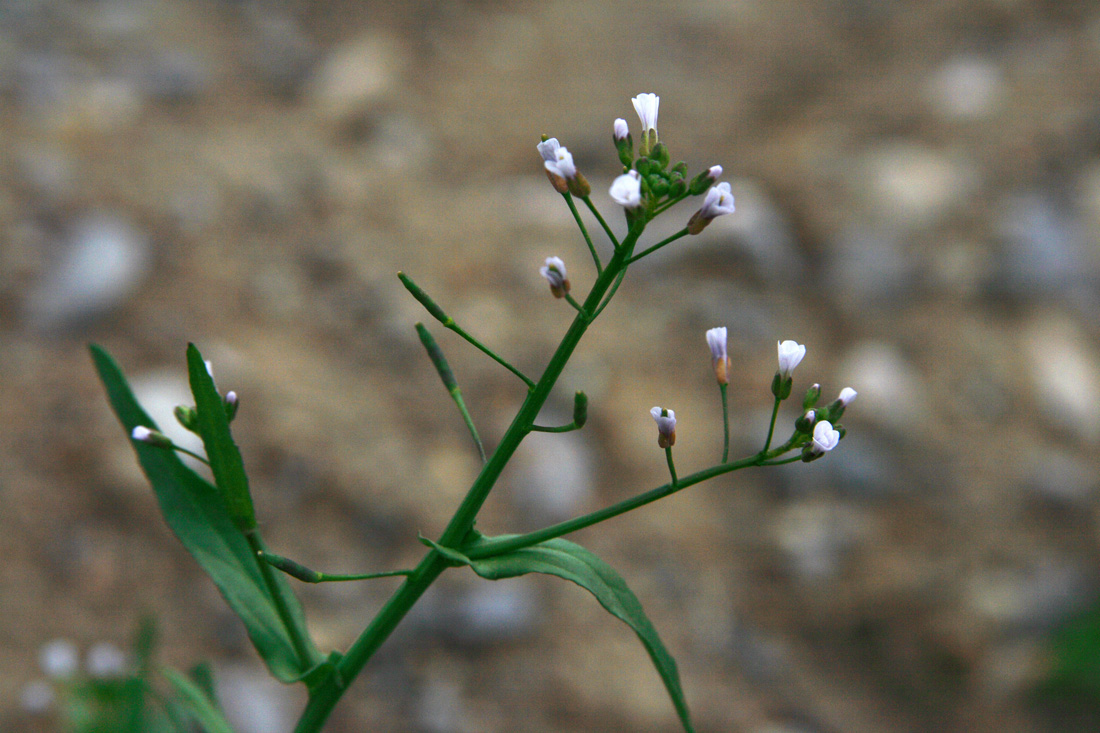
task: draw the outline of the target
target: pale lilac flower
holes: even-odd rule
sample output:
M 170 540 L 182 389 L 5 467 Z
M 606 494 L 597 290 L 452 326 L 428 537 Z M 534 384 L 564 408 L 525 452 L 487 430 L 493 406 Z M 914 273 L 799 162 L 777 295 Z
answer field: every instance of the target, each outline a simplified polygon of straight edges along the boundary
M 613 122 L 613 133 L 615 140 L 625 140 L 629 134 L 629 128 L 625 119 L 619 118 Z
M 849 387 L 845 387 L 841 391 L 838 397 L 838 401 L 841 407 L 846 407 L 854 400 L 858 393 L 853 389 Z
M 811 451 L 816 454 L 822 454 L 835 448 L 838 444 L 840 439 L 840 435 L 839 431 L 835 430 L 830 422 L 823 420 L 815 425 L 813 435 Z
M 77 672 L 79 664 L 79 653 L 76 646 L 71 641 L 64 639 L 55 639 L 43 645 L 39 651 L 39 664 L 44 673 L 49 677 L 55 679 L 63 679 L 71 677 Z
M 557 257 L 548 257 L 545 261 L 545 265 L 539 270 L 540 274 L 549 282 L 552 294 L 557 298 L 563 297 L 570 289 L 570 285 L 563 260 Z
M 790 378 L 791 374 L 804 357 L 806 352 L 806 347 L 792 340 L 778 342 L 778 352 L 779 372 L 784 379 Z
M 643 130 L 643 137 L 646 137 L 651 130 L 654 135 L 654 142 L 656 141 L 659 100 L 658 95 L 651 93 L 644 93 L 632 98 L 632 102 L 641 122 Z
M 557 151 L 561 146 L 556 138 L 550 138 L 537 144 L 537 149 L 541 156 L 545 162 L 555 162 L 557 159 Z
M 663 448 L 671 447 L 675 442 L 675 437 L 676 419 L 674 411 L 654 406 L 650 412 L 657 424 L 659 433 L 658 438 L 658 445 Z
M 641 186 L 640 175 L 636 170 L 632 170 L 627 173 L 619 176 L 614 180 L 609 192 L 612 199 L 617 203 L 628 209 L 637 208 L 641 203 Z
M 720 165 L 714 165 L 709 168 L 707 172 L 707 176 L 713 181 L 715 181 L 720 178 L 723 172 L 723 167 Z
M 577 172 L 571 153 L 564 146 L 558 146 L 554 151 L 554 160 L 544 160 L 544 167 L 551 173 L 562 177 L 568 180 L 574 178 Z
M 709 189 L 699 212 L 701 217 L 708 220 L 727 214 L 733 213 L 735 209 L 733 197 L 728 183 L 723 182 Z
M 728 377 L 729 359 L 727 353 L 727 327 L 717 327 L 707 330 L 706 339 L 712 355 L 712 362 L 716 375 L 719 384 L 728 384 Z

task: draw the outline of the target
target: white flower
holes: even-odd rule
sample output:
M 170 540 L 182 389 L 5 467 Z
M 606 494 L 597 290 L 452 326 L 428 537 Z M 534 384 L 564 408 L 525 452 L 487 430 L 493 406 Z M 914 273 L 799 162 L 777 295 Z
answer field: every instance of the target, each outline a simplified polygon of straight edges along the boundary
M 629 209 L 638 207 L 641 203 L 641 187 L 640 174 L 634 169 L 625 174 L 621 175 L 614 180 L 609 192 L 612 199 L 617 203 Z
M 728 384 L 728 373 L 729 361 L 727 353 L 727 327 L 718 327 L 707 330 L 706 339 L 712 355 L 712 362 L 719 384 Z
M 656 94 L 650 93 L 644 93 L 632 98 L 632 102 L 641 122 L 643 130 L 643 137 L 647 136 L 651 130 L 656 138 L 657 130 L 657 123 L 659 103 L 659 98 Z
M 838 401 L 842 407 L 846 407 L 854 400 L 858 393 L 853 389 L 849 387 L 845 387 L 841 391 L 838 397 Z
M 147 427 L 143 426 L 138 426 L 133 429 L 131 436 L 134 441 L 146 443 L 150 441 L 153 431 Z
M 830 451 L 838 445 L 840 439 L 840 435 L 839 431 L 835 430 L 830 422 L 822 420 L 815 425 L 813 433 L 812 445 L 811 449 L 813 453 L 820 454 Z
M 650 412 L 657 424 L 659 433 L 658 438 L 658 445 L 663 448 L 671 447 L 675 442 L 675 437 L 676 419 L 674 411 L 654 406 Z
M 557 151 L 560 146 L 557 138 L 550 138 L 537 144 L 537 149 L 541 156 L 545 162 L 555 162 L 557 159 Z
M 577 172 L 571 153 L 564 146 L 558 146 L 554 151 L 554 160 L 544 160 L 544 166 L 550 173 L 558 175 L 566 179 L 571 179 L 575 177 Z
M 806 352 L 806 347 L 792 340 L 778 342 L 778 352 L 779 372 L 784 379 L 790 378 L 791 374 L 804 357 Z
M 722 175 L 723 171 L 723 167 L 720 165 L 714 165 L 709 168 L 707 173 L 708 177 L 712 180 L 716 180 Z
M 708 190 L 703 204 L 699 211 L 700 217 L 705 220 L 710 220 L 723 215 L 733 213 L 735 209 L 733 197 L 728 183 L 724 182 L 712 187 Z M 720 166 L 714 166 L 721 171 Z
M 77 672 L 79 664 L 79 653 L 75 645 L 71 641 L 64 639 L 56 639 L 43 645 L 39 651 L 39 664 L 44 673 L 49 677 L 55 679 L 62 679 L 71 677 Z
M 628 125 L 625 119 L 619 118 L 613 122 L 613 134 L 615 140 L 624 140 L 629 134 L 629 130 Z
M 570 285 L 563 260 L 557 257 L 549 257 L 545 259 L 545 264 L 539 271 L 542 276 L 549 282 L 551 290 L 555 297 L 560 298 L 570 290 Z

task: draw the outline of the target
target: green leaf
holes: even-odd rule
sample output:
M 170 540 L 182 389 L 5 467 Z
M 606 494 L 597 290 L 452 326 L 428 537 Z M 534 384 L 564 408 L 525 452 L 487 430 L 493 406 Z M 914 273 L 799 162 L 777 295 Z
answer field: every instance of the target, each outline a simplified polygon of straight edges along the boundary
M 244 532 L 254 529 L 256 524 L 248 481 L 240 452 L 231 436 L 225 404 L 217 390 L 212 377 L 200 352 L 194 344 L 189 344 L 187 351 L 188 372 L 192 393 L 196 402 L 197 424 L 217 487 L 221 492 L 230 516 L 240 529 Z
M 275 603 L 263 580 L 256 557 L 247 540 L 230 518 L 226 505 L 217 489 L 181 462 L 174 451 L 131 441 L 143 470 L 151 484 L 166 522 L 194 558 L 215 583 L 230 607 L 242 620 L 253 644 L 273 675 L 282 682 L 294 682 L 322 660 L 320 653 L 310 644 L 311 659 L 300 660 L 275 608 Z M 100 346 L 92 345 L 91 350 L 93 360 L 107 391 L 109 400 L 129 439 L 135 426 L 157 427 L 136 401 L 118 365 Z M 294 618 L 304 628 L 303 612 L 285 580 L 280 577 L 277 582 L 284 586 L 288 605 Z
M 191 714 L 207 733 L 233 733 L 232 728 L 213 702 L 198 684 L 186 676 L 172 669 L 165 669 L 161 672 L 175 690 L 186 710 Z
M 534 572 L 557 576 L 573 582 L 592 593 L 606 610 L 632 628 L 641 641 L 663 681 L 685 730 L 690 733 L 694 730 L 674 659 L 664 646 L 652 624 L 646 616 L 638 599 L 615 570 L 593 553 L 578 545 L 560 538 L 555 538 L 527 548 L 488 558 L 470 561 L 471 568 L 480 576 L 492 580 L 514 577 Z

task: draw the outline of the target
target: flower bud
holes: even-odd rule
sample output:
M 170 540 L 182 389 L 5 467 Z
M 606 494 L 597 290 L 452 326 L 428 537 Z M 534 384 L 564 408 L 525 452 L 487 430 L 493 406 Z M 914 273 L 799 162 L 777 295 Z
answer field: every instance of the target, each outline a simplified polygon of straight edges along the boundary
M 670 164 L 670 154 L 667 147 L 664 143 L 658 143 L 653 148 L 648 156 L 650 160 L 654 161 L 662 171 Z
M 675 433 L 676 419 L 674 411 L 654 406 L 651 410 L 651 415 L 657 423 L 659 433 L 658 438 L 658 445 L 662 448 L 668 448 L 674 446 L 676 437 Z
M 179 405 L 174 408 L 174 415 L 180 425 L 189 431 L 197 434 L 198 428 L 198 417 L 197 410 L 193 407 L 183 405 Z
M 659 104 L 659 97 L 652 93 L 643 93 L 631 99 L 642 126 L 642 134 L 639 153 L 642 157 L 647 156 L 658 142 L 657 124 Z
M 158 431 L 151 430 L 150 428 L 143 426 L 136 426 L 131 433 L 132 440 L 156 447 L 163 448 L 173 448 L 173 443 L 170 438 Z
M 849 387 L 845 387 L 840 393 L 837 399 L 830 403 L 828 407 L 830 418 L 834 421 L 838 420 L 844 413 L 846 407 L 854 400 L 858 393 L 853 389 Z
M 712 355 L 712 363 L 718 383 L 722 385 L 728 384 L 728 371 L 730 363 L 727 352 L 727 327 L 717 327 L 707 330 L 706 339 Z
M 723 170 L 721 165 L 714 165 L 691 180 L 689 191 L 691 195 L 699 195 L 706 191 L 710 186 L 714 185 L 718 178 L 722 175 Z
M 613 128 L 613 138 L 618 154 L 620 162 L 627 168 L 631 167 L 634 158 L 633 151 L 633 143 L 627 123 L 624 119 L 619 118 L 615 120 Z
M 803 409 L 807 409 L 815 407 L 820 397 L 821 391 L 820 384 L 814 383 L 807 391 L 803 401 Z
M 226 411 L 227 421 L 232 422 L 238 412 L 239 406 L 239 398 L 236 392 L 231 390 L 225 394 L 224 402 Z
M 568 279 L 564 263 L 559 257 L 548 257 L 545 261 L 545 265 L 539 271 L 542 276 L 549 282 L 551 291 L 555 298 L 562 298 L 570 289 L 570 283 Z
M 573 421 L 574 425 L 578 428 L 583 427 L 587 421 L 588 413 L 588 399 L 586 395 L 583 391 L 577 391 L 574 398 Z

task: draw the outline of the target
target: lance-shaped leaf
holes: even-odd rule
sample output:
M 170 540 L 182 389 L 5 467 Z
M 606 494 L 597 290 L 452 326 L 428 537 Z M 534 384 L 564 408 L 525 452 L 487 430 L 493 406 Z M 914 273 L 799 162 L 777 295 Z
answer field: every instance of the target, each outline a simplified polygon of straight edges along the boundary
M 195 719 L 206 733 L 233 733 L 233 730 L 222 714 L 215 703 L 197 683 L 183 674 L 171 669 L 165 669 L 161 672 L 174 689 L 178 696 L 183 708 Z
M 597 556 L 581 546 L 560 538 L 555 538 L 533 546 L 489 558 L 469 561 L 472 568 L 481 577 L 493 580 L 514 577 L 534 572 L 557 576 L 573 582 L 592 593 L 607 611 L 628 625 L 637 634 L 663 681 L 685 730 L 690 733 L 694 730 L 680 681 L 675 661 L 664 645 L 637 598 L 617 572 Z
M 295 682 L 323 659 L 319 651 L 310 645 L 310 659 L 300 659 L 276 609 L 274 600 L 264 583 L 256 557 L 245 537 L 232 522 L 224 499 L 216 488 L 182 463 L 173 450 L 132 442 L 141 466 L 151 484 L 166 522 L 194 558 L 215 583 L 230 607 L 242 620 L 252 642 L 274 676 L 284 682 Z M 129 437 L 134 427 L 143 426 L 156 429 L 156 425 L 136 400 L 119 367 L 105 350 L 93 344 L 91 354 L 113 409 Z M 303 612 L 283 578 L 277 580 L 286 585 L 285 594 L 293 617 L 304 627 Z

